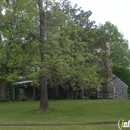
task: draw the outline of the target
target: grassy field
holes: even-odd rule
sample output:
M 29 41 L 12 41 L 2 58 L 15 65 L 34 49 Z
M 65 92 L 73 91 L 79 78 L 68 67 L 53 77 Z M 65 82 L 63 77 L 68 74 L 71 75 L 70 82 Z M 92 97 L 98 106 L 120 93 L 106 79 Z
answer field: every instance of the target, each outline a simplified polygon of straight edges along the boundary
M 117 126 L 115 125 L 116 126 L 112 126 L 108 125 L 110 126 L 68 126 L 62 127 L 64 126 L 60 127 L 62 126 L 58 127 L 50 127 L 52 126 L 44 127 L 0 127 L 0 130 L 118 130 Z
M 0 130 L 11 130 L 20 129 L 20 130 L 24 129 L 31 130 L 35 129 L 40 130 L 44 129 L 47 130 L 56 130 L 58 129 L 63 130 L 67 129 L 67 130 L 71 129 L 72 130 L 80 129 L 97 130 L 115 130 L 117 129 L 117 125 L 87 125 L 91 123 L 102 122 L 119 122 L 117 121 L 121 118 L 125 118 L 123 119 L 128 120 L 130 119 L 129 113 L 130 109 L 130 100 L 51 100 L 49 101 L 50 105 L 50 110 L 47 112 L 43 112 L 39 114 L 37 113 L 36 112 L 39 107 L 39 101 L 33 101 L 13 102 L 1 102 L 0 105 L 0 124 L 68 124 L 75 125 L 75 124 L 79 125 L 79 126 L 49 126 L 29 127 L 23 127 L 25 126 L 19 127 L 6 127 L 0 126 Z M 85 125 L 81 126 L 80 125 L 84 124 Z

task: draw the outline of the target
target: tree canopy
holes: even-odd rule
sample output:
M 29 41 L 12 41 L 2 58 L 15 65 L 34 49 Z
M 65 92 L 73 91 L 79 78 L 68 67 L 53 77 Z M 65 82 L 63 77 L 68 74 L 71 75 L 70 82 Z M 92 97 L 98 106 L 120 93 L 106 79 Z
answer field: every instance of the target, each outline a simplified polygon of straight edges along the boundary
M 80 8 L 76 5 L 72 6 L 69 1 L 65 0 L 61 0 L 59 3 L 54 0 L 39 0 L 35 1 L 17 0 L 4 0 L 0 2 L 1 15 L 0 24 L 1 31 L 0 34 L 1 35 L 0 42 L 0 77 L 1 81 L 12 81 L 10 82 L 18 81 L 20 76 L 26 77 L 26 79 L 31 79 L 35 82 L 37 81 L 41 87 L 41 92 L 40 111 L 49 109 L 47 93 L 47 83 L 51 86 L 55 87 L 59 85 L 65 88 L 70 87 L 75 90 L 83 88 L 95 88 L 102 85 L 102 83 L 108 83 L 110 76 L 108 71 L 108 59 L 110 59 L 108 52 L 108 48 L 106 47 L 106 43 L 109 42 L 111 46 L 110 51 L 113 63 L 118 66 L 128 68 L 130 64 L 130 53 L 128 47 L 128 42 L 118 30 L 115 26 L 108 22 L 104 25 L 97 27 L 94 21 L 90 21 L 89 18 L 93 13 L 90 11 L 85 11 Z M 1 101 L 5 98 L 0 98 Z

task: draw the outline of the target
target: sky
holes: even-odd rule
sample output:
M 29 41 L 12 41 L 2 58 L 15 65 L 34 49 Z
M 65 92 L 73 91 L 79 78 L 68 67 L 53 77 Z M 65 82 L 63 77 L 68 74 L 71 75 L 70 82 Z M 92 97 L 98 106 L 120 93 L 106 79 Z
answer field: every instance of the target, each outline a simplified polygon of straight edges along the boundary
M 96 21 L 97 26 L 99 23 L 103 24 L 106 22 L 104 21 L 109 21 L 113 24 L 118 27 L 118 29 L 122 34 L 123 32 L 124 37 L 128 40 L 129 40 L 129 50 L 130 48 L 130 0 L 68 0 L 73 4 L 71 5 L 78 4 L 79 7 L 82 7 L 83 10 L 88 11 L 88 10 L 92 11 L 92 16 L 90 16 L 90 20 L 92 20 Z

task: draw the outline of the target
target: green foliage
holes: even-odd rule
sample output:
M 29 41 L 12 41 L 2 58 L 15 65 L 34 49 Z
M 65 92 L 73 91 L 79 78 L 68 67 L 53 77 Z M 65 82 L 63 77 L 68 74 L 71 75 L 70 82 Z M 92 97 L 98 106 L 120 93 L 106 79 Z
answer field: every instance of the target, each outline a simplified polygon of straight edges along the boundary
M 64 98 L 58 95 L 56 97 L 55 95 L 53 99 L 56 100 L 60 100 Z
M 24 98 L 20 101 L 26 101 L 28 100 Z
M 129 79 L 130 75 L 130 69 L 125 68 L 121 67 L 117 66 L 119 65 L 114 65 L 113 69 L 113 73 L 119 78 L 127 85 L 128 85 L 128 92 L 130 96 L 130 77 Z
M 110 55 L 112 59 L 113 65 L 113 73 L 125 83 L 129 86 L 130 86 L 130 79 L 129 81 L 130 73 L 130 68 L 129 70 L 130 64 L 130 49 L 128 47 L 128 40 L 126 40 L 121 32 L 119 32 L 117 27 L 111 23 L 109 22 L 107 22 L 103 25 L 101 25 L 101 28 L 105 30 L 105 34 L 106 33 L 108 37 L 108 41 L 110 44 Z M 128 88 L 129 94 L 130 92 L 130 88 Z
M 77 99 L 82 99 L 82 95 L 80 94 L 78 94 L 77 97 Z
M 34 100 L 40 100 L 40 98 L 41 100 L 40 95 L 37 95 Z
M 101 28 L 105 30 L 105 31 L 108 36 L 108 41 L 110 44 L 110 50 L 111 56 L 113 63 L 114 64 L 120 66 L 118 67 L 129 68 L 130 66 L 130 51 L 128 47 L 128 40 L 126 40 L 121 32 L 119 32 L 117 27 L 111 23 L 109 22 L 107 22 L 103 25 L 101 25 Z
M 130 63 L 130 53 L 128 49 L 128 41 L 124 39 L 123 35 L 119 33 L 117 27 L 108 22 L 104 25 L 97 28 L 94 21 L 90 21 L 89 19 L 92 14 L 92 11 L 85 11 L 75 5 L 74 7 L 66 0 L 62 0 L 61 2 L 57 2 L 50 0 L 44 1 L 44 5 L 42 10 L 44 14 L 44 26 L 41 27 L 39 19 L 39 12 L 37 6 L 37 1 L 16 0 L 16 1 L 9 0 L 7 1 L 0 2 L 0 7 L 2 11 L 3 7 L 5 10 L 5 14 L 0 13 L 1 18 L 0 21 L 1 34 L 0 43 L 0 79 L 5 79 L 12 82 L 18 81 L 20 76 L 26 77 L 28 79 L 39 82 L 39 79 L 44 75 L 46 75 L 47 82 L 52 86 L 56 86 L 59 85 L 67 89 L 68 82 L 73 89 L 79 89 L 82 85 L 85 88 L 95 88 L 103 83 L 108 83 L 110 76 L 108 73 L 108 62 L 109 56 L 108 51 L 106 47 L 106 42 L 109 41 L 111 45 L 111 56 L 114 63 L 122 67 L 128 67 Z M 41 29 L 43 30 L 43 36 L 40 35 Z M 40 60 L 44 57 L 44 61 Z M 38 85 L 40 83 L 34 83 Z

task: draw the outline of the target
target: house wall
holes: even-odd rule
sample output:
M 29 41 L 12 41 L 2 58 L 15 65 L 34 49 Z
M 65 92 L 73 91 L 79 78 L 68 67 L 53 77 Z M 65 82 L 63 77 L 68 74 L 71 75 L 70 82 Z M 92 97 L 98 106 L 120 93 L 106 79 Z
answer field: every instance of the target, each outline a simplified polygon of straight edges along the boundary
M 38 88 L 34 86 L 30 86 L 28 85 L 27 87 L 20 85 L 18 86 L 13 86 L 13 100 L 20 100 L 24 99 L 28 100 L 32 100 L 36 97 L 34 96 L 38 94 Z
M 84 95 L 87 98 L 100 98 L 113 99 L 127 99 L 128 97 L 127 92 L 128 94 L 128 86 L 118 78 L 115 76 L 113 76 L 113 82 L 110 82 L 113 84 L 109 84 L 101 88 L 94 89 L 90 88 L 91 89 L 85 89 L 83 94 L 82 93 L 82 97 Z M 19 85 L 18 83 L 13 84 L 13 100 L 21 100 L 25 98 L 25 99 L 30 100 L 34 100 L 37 95 L 40 95 L 40 91 L 37 87 L 33 86 L 32 87 L 30 82 L 25 83 L 27 82 L 21 83 L 21 81 Z M 64 90 L 64 89 L 59 86 L 58 85 L 57 89 L 56 89 L 52 87 L 48 87 L 48 98 L 55 98 L 53 97 L 58 96 L 62 98 L 77 98 L 77 91 L 74 91 L 70 88 Z M 81 89 L 80 91 L 82 92 Z
M 128 86 L 118 78 L 117 77 L 113 80 L 114 84 L 114 93 L 113 97 L 116 99 L 127 99 L 128 97 Z

